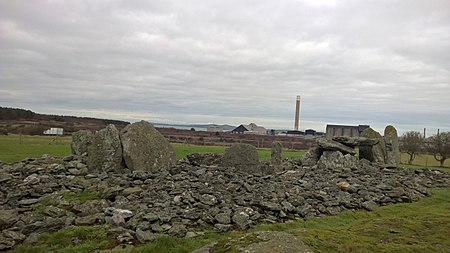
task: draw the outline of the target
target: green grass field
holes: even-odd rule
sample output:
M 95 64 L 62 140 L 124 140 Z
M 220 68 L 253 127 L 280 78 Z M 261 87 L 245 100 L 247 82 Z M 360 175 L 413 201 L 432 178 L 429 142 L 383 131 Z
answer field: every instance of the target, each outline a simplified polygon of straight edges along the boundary
M 450 252 L 450 188 L 433 190 L 432 197 L 422 199 L 418 202 L 406 204 L 399 204 L 382 207 L 373 212 L 359 211 L 354 212 L 350 211 L 333 216 L 302 219 L 288 223 L 281 224 L 262 224 L 246 232 L 236 231 L 221 234 L 208 229 L 204 230 L 206 234 L 196 238 L 184 239 L 169 237 L 162 237 L 151 243 L 127 250 L 113 251 L 118 252 L 141 253 L 147 252 L 170 253 L 186 253 L 198 248 L 212 241 L 219 241 L 217 252 L 239 252 L 234 244 L 230 246 L 228 242 L 232 239 L 241 238 L 249 232 L 256 231 L 284 231 L 298 236 L 317 253 L 348 252 L 414 252 L 418 253 L 441 252 Z M 97 250 L 111 248 L 115 246 L 108 236 L 104 227 L 70 227 L 54 233 L 41 235 L 38 242 L 33 245 L 21 245 L 11 252 L 17 253 L 21 252 L 38 253 L 50 252 L 73 253 L 93 252 Z
M 48 154 L 57 157 L 61 157 L 65 156 L 70 155 L 71 151 L 70 145 L 71 141 L 71 137 L 60 137 L 56 138 L 47 136 L 34 136 L 22 135 L 21 137 L 18 135 L 8 135 L 6 136 L 0 136 L 0 161 L 8 163 L 16 162 L 24 159 L 28 157 L 39 157 L 44 154 Z
M 21 137 L 18 135 L 8 135 L 6 136 L 0 136 L 0 161 L 10 163 L 19 161 L 29 157 L 39 157 L 44 154 L 48 154 L 57 157 L 67 156 L 71 154 L 70 146 L 71 138 L 66 136 L 57 138 L 46 136 L 30 136 L 24 135 Z M 177 159 L 185 158 L 187 154 L 196 153 L 223 153 L 226 147 L 220 146 L 203 146 L 173 143 L 172 145 L 176 151 Z M 439 163 L 430 155 L 418 155 L 413 162 L 413 165 L 407 165 L 407 155 L 402 153 L 402 162 L 404 167 L 419 168 L 426 166 L 450 173 L 450 158 L 444 164 L 445 168 L 439 168 Z M 303 155 L 304 151 L 285 150 L 282 157 L 298 159 Z M 258 152 L 260 160 L 266 160 L 270 159 L 270 149 L 264 148 L 260 148 Z
M 59 137 L 54 141 L 54 137 L 42 136 L 28 136 L 24 135 L 21 137 L 18 135 L 9 135 L 7 136 L 0 136 L 0 161 L 8 163 L 17 162 L 29 157 L 39 157 L 44 154 L 48 154 L 57 157 L 69 156 L 71 153 L 70 145 L 71 141 L 71 137 Z M 175 148 L 177 159 L 185 158 L 187 154 L 196 153 L 223 153 L 226 147 L 222 146 L 199 146 L 195 145 L 175 143 L 171 145 Z M 298 159 L 303 155 L 303 151 L 295 151 L 287 150 L 282 153 L 285 158 L 294 158 Z M 266 160 L 270 159 L 271 149 L 258 149 L 260 160 Z
M 440 163 L 434 159 L 435 158 L 431 155 L 417 155 L 414 160 L 413 159 L 412 165 L 422 166 L 435 167 L 439 167 L 440 165 Z M 401 161 L 403 164 L 407 164 L 408 163 L 409 155 L 408 155 L 405 153 L 404 152 L 401 156 Z M 450 169 L 450 159 L 447 159 L 444 163 L 444 167 L 449 167 Z

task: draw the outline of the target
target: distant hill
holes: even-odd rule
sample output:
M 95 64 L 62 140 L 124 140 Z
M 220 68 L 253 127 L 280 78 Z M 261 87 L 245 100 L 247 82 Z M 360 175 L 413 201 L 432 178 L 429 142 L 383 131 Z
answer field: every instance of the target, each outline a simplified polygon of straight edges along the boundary
M 125 121 L 84 117 L 42 114 L 36 113 L 30 110 L 15 108 L 0 107 L 0 127 L 7 131 L 9 133 L 18 133 L 38 135 L 42 134 L 43 131 L 51 127 L 59 127 L 64 128 L 65 133 L 69 134 L 82 129 L 99 130 L 109 124 L 114 124 L 120 129 L 130 123 Z
M 234 126 L 226 124 L 185 124 L 175 124 L 157 123 L 151 123 L 154 124 L 156 126 L 165 127 L 169 127 L 187 129 L 191 128 L 198 129 L 206 129 L 211 125 L 216 125 L 221 127 L 226 131 L 232 130 L 237 127 L 235 126 Z

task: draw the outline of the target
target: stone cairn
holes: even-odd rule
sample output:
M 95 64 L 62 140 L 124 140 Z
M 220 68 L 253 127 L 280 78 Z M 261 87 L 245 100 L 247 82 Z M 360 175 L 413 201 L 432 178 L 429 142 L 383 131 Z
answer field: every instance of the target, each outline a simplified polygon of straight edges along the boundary
M 400 162 L 400 155 L 397 132 L 395 128 L 389 125 L 385 128 L 384 137 L 369 127 L 362 132 L 361 137 L 334 137 L 331 139 L 320 138 L 316 140 L 317 145 L 309 150 L 301 159 L 303 165 L 310 166 L 317 166 L 323 168 L 340 168 L 344 167 L 351 168 L 359 166 L 360 160 L 368 162 L 375 166 L 386 168 L 395 168 L 399 166 Z
M 0 164 L 0 250 L 8 250 L 21 243 L 35 243 L 40 233 L 56 231 L 69 226 L 100 226 L 105 228 L 109 237 L 113 238 L 120 244 L 146 243 L 164 235 L 183 237 L 194 237 L 200 235 L 195 229 L 200 226 L 210 226 L 219 231 L 227 231 L 233 229 L 245 229 L 262 222 L 283 222 L 291 219 L 315 216 L 333 215 L 346 210 L 373 210 L 382 205 L 414 201 L 428 195 L 427 187 L 450 187 L 450 175 L 439 171 L 392 168 L 398 163 L 396 135 L 392 128 L 387 129 L 383 139 L 368 129 L 363 138 L 337 138 L 333 140 L 318 139 L 318 145 L 306 153 L 302 161 L 281 159 L 281 146 L 273 144 L 272 161 L 259 162 L 255 147 L 244 144 L 236 144 L 227 149 L 224 155 L 210 154 L 193 154 L 176 163 L 174 151 L 164 138 L 148 122 L 137 122 L 119 132 L 113 125 L 94 133 L 86 131 L 75 133 L 72 145 L 73 155 L 60 159 L 45 156 L 12 164 Z M 89 200 L 76 198 L 80 194 L 91 196 Z

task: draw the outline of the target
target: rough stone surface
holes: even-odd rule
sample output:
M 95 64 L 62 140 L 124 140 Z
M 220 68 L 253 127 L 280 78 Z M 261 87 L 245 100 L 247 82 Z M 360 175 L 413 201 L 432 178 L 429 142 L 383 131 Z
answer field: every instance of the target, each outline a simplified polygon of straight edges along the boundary
M 352 155 L 356 154 L 356 151 L 352 148 L 344 145 L 338 142 L 324 138 L 319 138 L 316 140 L 319 147 L 320 147 L 324 150 L 329 151 L 339 151 L 344 154 L 352 154 Z
M 319 147 L 312 147 L 304 154 L 300 160 L 302 165 L 305 166 L 312 166 L 316 165 L 319 160 L 321 155 L 322 155 L 323 151 L 324 150 Z
M 377 132 L 371 128 L 367 128 L 361 133 L 361 137 L 378 140 L 377 144 L 372 146 L 372 145 L 361 146 L 359 152 L 360 158 L 363 158 L 375 163 L 380 164 L 384 164 L 385 162 L 385 143 L 383 137 Z
M 187 155 L 187 159 L 191 165 L 196 166 L 204 165 L 205 166 L 218 166 L 221 164 L 221 160 L 223 156 L 222 154 L 206 153 L 195 153 Z
M 88 146 L 88 152 L 87 167 L 90 172 L 102 172 L 119 171 L 123 168 L 122 155 L 122 147 L 119 135 L 119 131 L 117 129 L 114 125 L 109 125 L 104 129 L 100 130 L 95 133 L 92 139 L 91 145 Z
M 270 160 L 272 164 L 278 165 L 282 163 L 282 150 L 283 148 L 281 143 L 277 141 L 274 141 L 271 146 L 271 160 Z
M 91 142 L 93 137 L 93 133 L 91 131 L 87 130 L 81 130 L 72 134 L 72 141 L 71 146 L 72 154 L 77 155 L 82 155 L 87 153 L 88 151 L 88 146 L 89 146 Z
M 317 167 L 323 169 L 340 169 L 344 167 L 344 155 L 339 151 L 324 151 L 317 164 Z
M 390 125 L 385 128 L 384 135 L 385 144 L 386 148 L 386 152 L 385 163 L 396 167 L 400 164 L 400 155 L 398 137 L 396 129 L 392 126 Z
M 450 187 L 450 175 L 437 171 L 379 167 L 366 160 L 357 160 L 349 154 L 343 155 L 337 151 L 326 151 L 325 156 L 335 160 L 330 166 L 306 166 L 297 161 L 283 161 L 283 171 L 265 175 L 253 174 L 235 167 L 194 166 L 185 160 L 178 163 L 169 170 L 151 171 L 97 172 L 82 175 L 70 169 L 86 163 L 86 156 L 75 156 L 70 159 L 59 159 L 46 156 L 13 164 L 0 164 L 0 220 L 0 247 L 7 249 L 23 242 L 34 242 L 39 234 L 56 231 L 71 225 L 98 225 L 106 228 L 108 236 L 122 245 L 150 241 L 161 235 L 191 236 L 197 228 L 207 226 L 222 231 L 234 229 L 246 229 L 262 222 L 284 222 L 292 219 L 316 216 L 334 215 L 340 212 L 365 209 L 372 210 L 379 206 L 416 201 L 429 195 L 428 188 Z M 101 199 L 85 200 L 86 196 L 91 196 Z M 343 163 L 336 168 L 336 162 Z M 350 168 L 346 163 L 353 164 Z
M 126 126 L 120 133 L 123 149 L 123 156 L 126 166 L 131 170 L 157 171 L 161 169 L 173 166 L 176 162 L 176 156 L 175 151 L 162 134 L 157 131 L 151 124 L 145 121 L 141 121 Z
M 333 137 L 332 140 L 351 147 L 362 146 L 360 145 L 367 146 L 371 146 L 375 145 L 380 141 L 377 139 L 372 139 L 361 137 L 353 137 L 340 136 L 336 137 Z
M 225 150 L 224 155 L 222 161 L 222 166 L 227 167 L 236 167 L 245 169 L 246 168 L 254 167 L 259 165 L 259 159 L 256 147 L 248 144 L 242 144 L 234 144 L 230 147 Z
M 18 213 L 16 210 L 0 210 L 0 230 L 7 228 L 11 226 L 16 222 L 17 222 L 19 218 Z

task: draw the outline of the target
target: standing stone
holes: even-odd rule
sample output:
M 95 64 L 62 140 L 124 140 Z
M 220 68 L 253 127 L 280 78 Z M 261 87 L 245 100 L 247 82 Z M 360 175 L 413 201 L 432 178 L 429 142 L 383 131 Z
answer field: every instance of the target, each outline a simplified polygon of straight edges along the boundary
M 92 132 L 88 130 L 81 130 L 72 134 L 72 141 L 71 146 L 72 154 L 75 155 L 81 155 L 88 152 L 88 147 L 92 140 L 93 136 Z
M 282 150 L 283 148 L 281 143 L 277 141 L 276 141 L 272 143 L 271 148 L 271 163 L 274 164 L 281 164 L 282 160 Z
M 120 133 L 123 149 L 123 157 L 127 167 L 132 170 L 140 170 L 156 172 L 162 168 L 168 168 L 176 164 L 176 154 L 174 149 L 164 137 L 161 133 L 156 130 L 150 122 L 140 121 L 126 126 Z
M 385 159 L 386 164 L 388 164 L 397 167 L 400 163 L 400 155 L 398 137 L 396 129 L 393 126 L 389 125 L 385 128 L 384 135 L 384 136 L 386 151 L 386 161 Z
M 237 143 L 232 145 L 231 147 L 226 149 L 222 161 L 222 166 L 226 167 L 247 168 L 251 170 L 255 167 L 259 165 L 259 159 L 256 147 L 252 146 L 253 145 Z
M 122 155 L 122 147 L 120 139 L 119 132 L 114 125 L 109 125 L 103 129 L 96 132 L 93 136 L 91 144 L 88 147 L 88 155 L 87 164 L 89 172 L 103 172 L 118 171 L 123 168 Z
M 302 165 L 305 166 L 312 166 L 316 165 L 319 160 L 320 156 L 322 155 L 323 151 L 324 150 L 319 147 L 312 147 L 302 156 L 300 160 Z
M 371 128 L 367 128 L 361 133 L 361 137 L 363 137 L 371 139 L 378 140 L 378 143 L 374 145 L 362 145 L 361 144 L 359 153 L 360 157 L 379 164 L 384 164 L 385 162 L 385 143 L 383 137 L 377 132 Z

